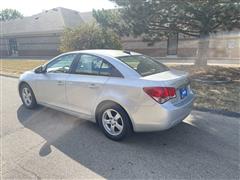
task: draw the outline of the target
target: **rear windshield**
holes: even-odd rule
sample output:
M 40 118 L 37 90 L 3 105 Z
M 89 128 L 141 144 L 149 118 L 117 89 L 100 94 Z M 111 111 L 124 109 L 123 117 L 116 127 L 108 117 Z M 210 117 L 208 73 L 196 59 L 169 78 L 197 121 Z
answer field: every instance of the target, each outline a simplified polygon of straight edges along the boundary
M 132 55 L 134 56 L 130 56 L 118 57 L 118 60 L 119 59 L 126 64 L 136 71 L 142 76 L 146 76 L 163 72 L 169 70 L 169 68 L 164 65 L 156 60 L 155 60 L 152 58 L 146 56 L 140 55 Z

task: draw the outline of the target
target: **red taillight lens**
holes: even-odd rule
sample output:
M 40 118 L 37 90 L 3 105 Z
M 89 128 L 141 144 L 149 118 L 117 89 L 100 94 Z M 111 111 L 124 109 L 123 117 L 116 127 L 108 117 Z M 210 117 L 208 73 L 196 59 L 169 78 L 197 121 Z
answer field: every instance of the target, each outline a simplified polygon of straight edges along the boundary
M 155 100 L 160 103 L 164 103 L 164 102 L 168 101 L 168 100 L 176 97 L 176 92 L 175 88 L 171 87 L 144 87 L 143 89 L 145 93 L 146 93 Z

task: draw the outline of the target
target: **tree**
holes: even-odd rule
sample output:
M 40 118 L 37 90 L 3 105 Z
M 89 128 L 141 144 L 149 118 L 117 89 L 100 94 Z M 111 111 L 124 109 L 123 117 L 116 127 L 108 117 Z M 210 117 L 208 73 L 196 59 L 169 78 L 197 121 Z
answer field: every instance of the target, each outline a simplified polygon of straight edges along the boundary
M 110 29 L 112 30 L 120 36 L 129 35 L 131 30 L 130 26 L 124 20 L 122 13 L 121 15 L 121 10 L 119 9 L 110 10 L 106 10 L 102 9 L 103 10 L 93 10 L 93 16 L 99 24 L 103 29 Z
M 95 23 L 90 23 L 92 24 L 83 24 L 80 26 L 74 29 L 66 28 L 61 38 L 60 51 L 63 52 L 86 49 L 120 49 L 122 48 L 120 40 L 118 35 L 111 30 L 105 30 L 103 29 Z
M 0 11 L 0 21 L 7 21 L 18 18 L 22 18 L 23 16 L 20 12 L 14 9 L 4 9 Z
M 198 59 L 196 62 L 197 65 L 207 65 L 207 53 L 209 42 L 209 37 L 211 33 L 215 33 L 220 30 L 231 30 L 240 26 L 240 4 L 239 0 L 167 0 L 119 0 L 110 0 L 117 3 L 121 8 L 123 19 L 133 28 L 132 30 L 135 35 L 145 35 L 145 39 L 149 39 L 151 41 L 155 41 L 163 38 L 175 33 L 180 33 L 199 38 Z

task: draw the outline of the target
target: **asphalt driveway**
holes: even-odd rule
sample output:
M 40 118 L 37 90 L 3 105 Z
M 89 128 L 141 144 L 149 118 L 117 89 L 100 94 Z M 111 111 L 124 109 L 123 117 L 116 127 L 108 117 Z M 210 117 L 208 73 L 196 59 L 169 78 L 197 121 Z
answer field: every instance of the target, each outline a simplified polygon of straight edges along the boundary
M 37 179 L 46 178 L 56 179 L 61 178 L 97 178 L 120 179 L 132 178 L 139 179 L 151 179 L 155 178 L 174 179 L 239 179 L 240 149 L 239 145 L 240 137 L 239 133 L 240 125 L 240 119 L 203 112 L 195 111 L 182 123 L 175 127 L 169 130 L 161 132 L 136 134 L 121 143 L 108 140 L 94 124 L 45 107 L 40 107 L 35 110 L 28 110 L 23 107 L 17 92 L 17 79 L 1 77 L 1 145 L 2 166 L 1 173 L 4 178 L 13 178 L 17 179 L 33 178 Z

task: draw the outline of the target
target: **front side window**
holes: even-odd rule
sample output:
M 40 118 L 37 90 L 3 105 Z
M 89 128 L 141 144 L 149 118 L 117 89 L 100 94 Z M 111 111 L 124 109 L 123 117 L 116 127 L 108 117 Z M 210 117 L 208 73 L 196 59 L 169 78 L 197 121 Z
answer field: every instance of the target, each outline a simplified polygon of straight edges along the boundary
M 129 56 L 119 57 L 117 58 L 119 59 L 130 67 L 136 71 L 142 76 L 146 76 L 163 72 L 169 70 L 168 67 L 167 67 L 159 62 L 158 61 L 146 56 L 140 55 L 133 55 Z
M 76 56 L 76 54 L 67 54 L 69 55 L 64 55 L 56 59 L 48 64 L 46 70 L 49 73 L 68 73 L 71 65 L 73 61 Z
M 75 73 L 80 74 L 97 75 L 107 76 L 111 76 L 112 75 L 112 71 L 114 67 L 108 63 L 103 60 L 102 58 L 95 56 L 84 54 L 85 55 L 81 55 L 81 57 L 78 62 L 77 65 L 75 72 Z

